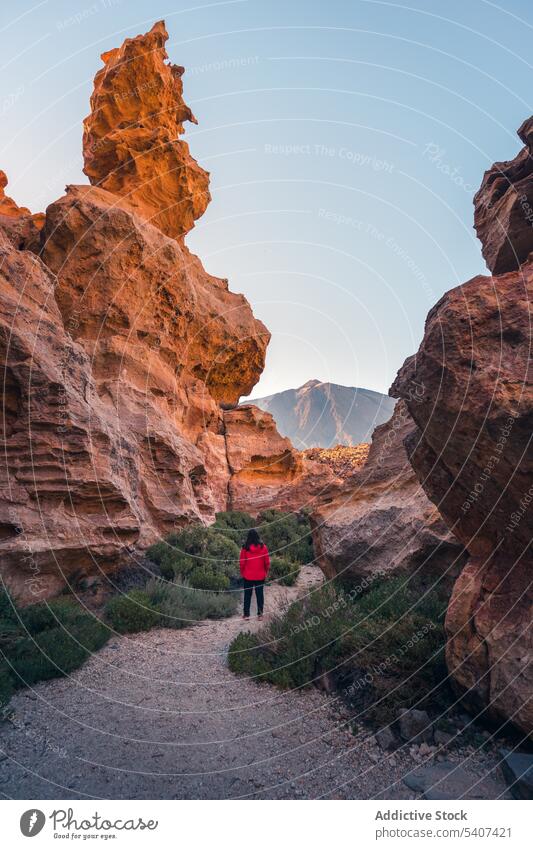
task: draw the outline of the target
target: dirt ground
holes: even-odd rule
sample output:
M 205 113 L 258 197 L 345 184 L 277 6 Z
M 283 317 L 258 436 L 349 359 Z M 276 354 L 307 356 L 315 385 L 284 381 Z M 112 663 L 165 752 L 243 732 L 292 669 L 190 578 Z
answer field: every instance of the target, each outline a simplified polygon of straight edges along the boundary
M 48 682 L 18 693 L 12 700 L 12 717 L 0 725 L 0 794 L 5 798 L 25 799 L 130 798 L 149 799 L 295 798 L 300 799 L 417 798 L 405 785 L 402 776 L 417 766 L 406 747 L 390 756 L 380 750 L 371 731 L 360 728 L 354 735 L 338 700 L 313 688 L 289 693 L 233 675 L 227 668 L 227 648 L 239 630 L 255 630 L 261 625 L 256 618 L 247 623 L 238 616 L 220 621 L 208 621 L 184 630 L 161 629 L 113 639 L 72 676 Z M 489 776 L 488 795 L 506 795 L 506 789 L 494 759 L 476 752 L 452 756 L 471 777 L 474 796 Z M 322 582 L 322 573 L 315 567 L 305 566 L 295 588 L 267 587 L 265 612 L 269 616 Z

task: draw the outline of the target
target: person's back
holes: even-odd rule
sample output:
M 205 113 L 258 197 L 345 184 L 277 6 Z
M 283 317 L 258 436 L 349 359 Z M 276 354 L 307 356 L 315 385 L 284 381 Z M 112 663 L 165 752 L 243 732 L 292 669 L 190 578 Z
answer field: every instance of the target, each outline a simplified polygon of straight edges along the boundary
M 240 570 L 244 585 L 244 618 L 249 619 L 252 595 L 254 590 L 256 595 L 258 616 L 262 619 L 264 603 L 264 583 L 268 575 L 270 564 L 268 548 L 262 543 L 256 530 L 252 529 L 248 534 L 246 542 L 240 553 Z

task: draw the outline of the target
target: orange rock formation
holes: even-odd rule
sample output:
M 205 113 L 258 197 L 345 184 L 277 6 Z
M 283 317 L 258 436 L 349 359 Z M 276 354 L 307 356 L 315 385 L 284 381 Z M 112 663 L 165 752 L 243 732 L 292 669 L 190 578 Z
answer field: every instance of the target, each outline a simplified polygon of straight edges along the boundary
M 83 140 L 84 170 L 92 184 L 126 198 L 138 213 L 172 238 L 182 238 L 194 225 L 194 221 L 202 215 L 210 201 L 209 174 L 190 156 L 188 144 L 180 139 L 185 121 L 197 121 L 183 99 L 182 67 L 167 63 L 166 43 L 168 35 L 163 21 L 158 21 L 148 33 L 125 41 L 122 46 L 102 54 L 104 67 L 96 74 L 91 102 L 91 114 L 85 119 Z

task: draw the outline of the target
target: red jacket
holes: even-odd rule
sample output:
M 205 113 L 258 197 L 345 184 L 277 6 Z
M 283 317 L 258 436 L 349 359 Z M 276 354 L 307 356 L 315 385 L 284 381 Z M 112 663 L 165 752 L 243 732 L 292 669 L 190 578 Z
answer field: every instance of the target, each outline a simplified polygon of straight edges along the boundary
M 247 580 L 255 580 L 260 581 L 265 580 L 268 575 L 270 564 L 269 552 L 266 546 L 263 544 L 259 546 L 251 545 L 250 550 L 242 548 L 240 554 L 240 572 L 242 577 Z

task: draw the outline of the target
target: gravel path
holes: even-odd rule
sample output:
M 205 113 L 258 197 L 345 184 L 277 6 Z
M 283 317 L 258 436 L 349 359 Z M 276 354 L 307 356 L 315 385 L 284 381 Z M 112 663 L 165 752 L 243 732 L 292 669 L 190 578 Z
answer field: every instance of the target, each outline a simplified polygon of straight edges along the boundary
M 29 799 L 126 798 L 210 799 L 217 798 L 417 798 L 402 782 L 403 776 L 418 765 L 406 749 L 389 756 L 379 750 L 372 733 L 363 729 L 353 735 L 337 700 L 313 688 L 288 693 L 232 675 L 226 664 L 227 645 L 239 631 L 259 628 L 257 619 L 245 624 L 239 616 L 221 621 L 208 622 L 180 631 L 164 629 L 113 639 L 69 678 L 47 682 L 19 693 L 12 699 L 13 716 L 0 727 L 0 792 L 4 797 Z M 269 587 L 265 598 L 267 616 L 322 581 L 321 572 L 315 567 L 303 567 L 297 586 L 289 589 Z M 489 795 L 505 794 L 505 786 L 490 757 L 466 753 L 462 765 L 472 777 L 472 785 L 492 770 Z

